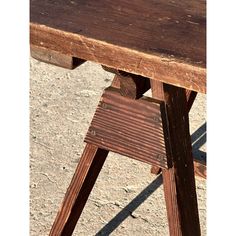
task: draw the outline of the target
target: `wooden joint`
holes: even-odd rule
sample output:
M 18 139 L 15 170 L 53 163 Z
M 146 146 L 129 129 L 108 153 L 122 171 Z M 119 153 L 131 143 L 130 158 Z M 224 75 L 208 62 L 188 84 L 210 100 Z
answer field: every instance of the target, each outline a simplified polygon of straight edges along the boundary
M 43 62 L 54 65 L 64 68 L 69 69 L 73 69 L 77 67 L 85 62 L 85 60 L 73 57 L 68 55 L 62 54 L 56 51 L 48 49 L 41 47 L 31 45 L 30 52 L 31 50 L 31 56 L 36 59 Z
M 104 66 L 102 66 L 104 70 L 109 71 L 107 72 L 113 73 L 115 74 L 115 78 L 120 80 L 120 85 L 119 83 L 120 89 L 120 94 L 125 97 L 128 97 L 132 99 L 138 99 L 142 97 L 144 93 L 150 89 L 150 82 L 149 78 L 144 77 L 139 75 L 132 74 L 127 72 L 111 68 Z

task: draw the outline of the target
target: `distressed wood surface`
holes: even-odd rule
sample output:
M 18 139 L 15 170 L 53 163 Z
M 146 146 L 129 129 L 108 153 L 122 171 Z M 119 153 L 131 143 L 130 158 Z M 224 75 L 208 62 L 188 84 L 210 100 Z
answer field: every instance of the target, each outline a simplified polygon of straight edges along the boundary
M 30 40 L 32 45 L 44 47 L 70 56 L 93 61 L 107 66 L 147 77 L 156 80 L 182 87 L 202 93 L 206 92 L 206 7 L 205 0 L 192 0 L 174 1 L 170 0 L 146 1 L 142 0 L 132 1 L 123 0 L 113 1 L 109 0 L 67 1 L 59 0 L 55 3 L 49 0 L 40 0 L 42 1 L 31 0 L 30 7 Z
M 162 101 L 166 100 L 165 99 L 164 96 L 163 83 L 159 81 L 157 81 L 151 80 L 150 83 L 151 83 L 152 97 L 153 97 Z M 194 160 L 194 167 L 195 173 L 196 175 L 206 179 L 206 164 L 204 163 L 200 163 L 196 160 Z M 190 111 L 195 99 L 197 95 L 197 92 L 189 90 L 186 90 L 185 93 L 186 93 L 187 103 L 187 109 L 188 113 Z M 158 175 L 161 171 L 161 169 L 157 166 L 152 166 L 151 169 L 151 173 L 154 174 Z
M 128 97 L 132 99 L 137 99 L 143 96 L 144 93 L 150 89 L 150 81 L 148 78 L 136 75 L 133 75 L 129 73 L 122 73 L 122 74 L 120 77 L 120 94 L 123 96 Z
M 111 68 L 104 66 L 102 66 L 104 70 L 109 71 L 107 72 L 114 73 L 115 75 L 115 77 L 112 83 L 112 87 L 114 87 L 113 85 L 115 82 L 115 87 L 119 88 L 120 90 L 120 94 L 123 96 L 128 97 L 132 99 L 138 99 L 143 96 L 144 93 L 150 89 L 150 79 L 145 77 L 129 73 Z M 115 80 L 119 80 L 119 83 L 114 81 Z
M 118 89 L 112 88 L 106 89 L 102 97 L 90 126 L 87 134 L 85 138 L 85 142 L 94 144 L 101 148 L 121 154 L 147 163 L 161 166 L 162 168 L 166 168 L 169 166 L 167 161 L 163 127 L 162 123 L 163 121 L 161 114 L 162 105 L 159 101 L 149 98 L 144 98 L 136 100 L 121 96 Z
M 207 177 L 207 167 L 206 162 L 200 161 L 195 159 L 194 162 L 194 169 L 195 175 L 196 175 L 202 178 L 206 179 Z
M 38 60 L 46 63 L 51 64 L 68 69 L 74 69 L 86 61 L 84 60 L 70 56 L 63 54 L 59 53 L 59 52 L 44 48 L 45 47 L 40 47 L 31 45 L 30 49 L 31 55 L 34 58 Z
M 85 148 L 81 157 L 78 165 L 66 194 L 64 200 L 55 220 L 50 232 L 50 236 L 68 236 L 72 235 L 73 231 L 80 216 L 90 193 L 93 187 L 99 173 L 104 163 L 108 153 L 108 151 L 99 148 L 91 144 L 87 144 Z
M 195 100 L 197 95 L 197 92 L 189 90 L 186 90 L 187 104 L 187 110 L 189 113 Z
M 170 145 L 169 156 L 172 162 L 172 168 L 166 169 L 162 169 L 163 181 L 168 218 L 170 235 L 173 236 L 200 236 L 200 227 L 197 203 L 195 180 L 191 141 L 189 130 L 189 121 L 187 109 L 187 101 L 185 89 L 163 84 L 163 88 L 166 107 L 166 114 L 168 121 L 168 126 L 167 128 Z

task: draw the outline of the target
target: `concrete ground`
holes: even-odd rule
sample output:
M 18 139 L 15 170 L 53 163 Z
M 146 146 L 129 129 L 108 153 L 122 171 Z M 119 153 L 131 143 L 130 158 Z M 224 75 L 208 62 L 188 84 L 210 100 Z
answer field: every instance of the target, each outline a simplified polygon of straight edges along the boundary
M 49 232 L 80 157 L 84 146 L 83 140 L 89 126 L 103 89 L 110 85 L 113 75 L 103 70 L 99 65 L 89 62 L 71 71 L 37 61 L 31 58 L 30 63 L 30 141 L 31 145 L 30 152 L 30 236 L 47 236 Z M 94 235 L 158 235 L 163 236 L 168 235 L 168 228 L 161 176 L 157 177 L 151 174 L 149 165 L 116 154 L 110 153 L 100 174 L 79 221 L 73 235 L 87 236 Z M 205 95 L 199 94 L 190 113 L 192 141 L 193 140 L 194 155 L 204 159 L 206 150 L 205 144 L 206 140 L 205 134 L 206 126 L 206 100 Z M 206 235 L 206 181 L 197 177 L 196 180 L 199 210 L 202 235 Z

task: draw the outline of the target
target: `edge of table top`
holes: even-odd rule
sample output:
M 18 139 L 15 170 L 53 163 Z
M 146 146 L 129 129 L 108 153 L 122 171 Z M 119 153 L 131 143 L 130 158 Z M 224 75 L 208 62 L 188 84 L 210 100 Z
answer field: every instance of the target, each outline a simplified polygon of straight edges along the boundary
M 43 25 L 30 22 L 30 41 L 31 45 L 52 50 L 63 54 L 98 63 L 110 67 L 135 74 L 141 75 L 152 79 L 157 80 L 180 87 L 202 93 L 206 93 L 206 69 L 200 65 L 198 66 L 176 58 L 172 58 L 162 54 L 158 55 L 154 55 L 121 46 L 116 45 L 95 39 L 94 39 L 75 33 L 68 32 Z

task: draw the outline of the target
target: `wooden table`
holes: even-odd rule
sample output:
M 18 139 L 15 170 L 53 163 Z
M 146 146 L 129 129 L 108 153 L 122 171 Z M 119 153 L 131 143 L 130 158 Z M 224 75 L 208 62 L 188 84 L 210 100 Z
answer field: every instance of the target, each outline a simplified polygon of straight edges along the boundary
M 105 70 L 112 72 L 115 76 L 111 86 L 104 91 L 85 139 L 87 143 L 75 173 L 49 235 L 71 235 L 109 151 L 113 151 L 152 165 L 152 172 L 156 174 L 162 172 L 170 235 L 200 235 L 200 230 L 195 185 L 194 172 L 204 177 L 207 176 L 203 164 L 193 161 L 189 131 L 189 122 L 188 115 L 197 93 L 206 93 L 206 4 L 204 0 L 183 0 L 179 1 L 167 0 L 138 0 L 134 1 L 120 0 L 115 1 L 107 0 L 75 0 L 67 1 L 31 0 L 30 9 L 30 33 L 31 55 L 37 59 L 45 62 L 72 69 L 88 60 L 101 64 Z M 144 97 L 143 94 L 151 87 L 153 98 Z

